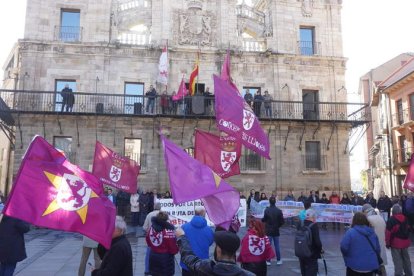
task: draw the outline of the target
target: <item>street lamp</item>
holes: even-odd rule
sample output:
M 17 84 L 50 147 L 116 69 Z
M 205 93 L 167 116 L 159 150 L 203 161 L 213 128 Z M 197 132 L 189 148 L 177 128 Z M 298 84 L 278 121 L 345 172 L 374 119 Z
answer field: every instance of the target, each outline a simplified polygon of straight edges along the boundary
M 95 94 L 97 94 L 97 87 L 98 83 L 100 80 L 98 76 L 96 76 L 95 85 Z
M 23 85 L 22 90 L 25 90 L 25 82 L 26 78 L 29 78 L 31 76 L 27 73 L 29 72 L 25 72 L 25 74 L 23 76 Z

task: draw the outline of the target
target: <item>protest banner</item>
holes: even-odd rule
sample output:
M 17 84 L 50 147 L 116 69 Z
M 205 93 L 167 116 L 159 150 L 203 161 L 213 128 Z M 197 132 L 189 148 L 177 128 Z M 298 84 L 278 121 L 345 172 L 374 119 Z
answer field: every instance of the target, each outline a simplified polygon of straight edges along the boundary
M 160 199 L 161 206 L 161 210 L 167 212 L 169 216 L 170 223 L 176 226 L 180 226 L 190 221 L 194 215 L 195 208 L 199 206 L 203 206 L 203 203 L 199 200 L 190 201 L 179 204 L 174 204 L 172 199 Z M 246 219 L 247 209 L 246 199 L 240 199 L 240 206 L 237 213 L 242 228 L 246 226 Z M 210 227 L 215 225 L 209 220 L 208 213 L 206 216 L 207 222 Z
M 339 204 L 328 204 L 312 203 L 311 208 L 315 210 L 316 214 L 316 222 L 333 222 L 346 223 L 350 224 L 352 221 L 353 213 L 362 211 L 362 206 L 347 205 Z M 287 201 L 277 201 L 276 206 L 282 211 L 284 218 L 294 217 L 298 216 L 299 212 L 304 209 L 303 202 Z M 269 206 L 269 201 L 265 200 L 258 202 L 252 200 L 250 205 L 251 207 L 251 213 L 254 217 L 259 218 L 263 218 L 264 214 L 264 210 Z

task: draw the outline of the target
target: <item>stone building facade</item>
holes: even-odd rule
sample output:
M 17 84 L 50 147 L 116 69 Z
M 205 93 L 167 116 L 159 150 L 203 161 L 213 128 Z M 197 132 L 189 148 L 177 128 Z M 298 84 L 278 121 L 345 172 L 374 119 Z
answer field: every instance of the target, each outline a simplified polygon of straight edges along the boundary
M 177 89 L 182 77 L 187 80 L 199 52 L 200 65 L 198 81 L 200 92 L 213 87 L 212 74 L 219 74 L 227 48 L 231 53 L 232 78 L 243 95 L 247 88 L 254 92 L 268 90 L 273 99 L 271 116 L 265 116 L 262 108 L 261 124 L 269 135 L 272 160 L 266 161 L 245 150 L 242 160 L 242 174 L 231 178 L 229 182 L 245 193 L 252 188 L 283 194 L 289 190 L 308 192 L 309 190 L 350 191 L 349 141 L 348 136 L 350 129 L 364 123 L 369 119 L 363 106 L 348 104 L 344 78 L 346 63 L 342 50 L 341 17 L 341 0 L 259 0 L 250 2 L 231 0 L 181 0 L 177 1 L 155 0 L 82 0 L 77 1 L 49 0 L 28 1 L 24 38 L 17 43 L 6 63 L 4 89 L 0 92 L 14 119 L 15 143 L 13 174 L 17 172 L 21 158 L 34 134 L 44 135 L 50 142 L 63 141 L 72 161 L 86 169 L 91 169 L 96 138 L 118 152 L 128 153 L 127 144 L 134 139 L 139 140 L 138 160 L 143 167 L 138 184 L 146 188 L 155 187 L 162 191 L 168 189 L 168 181 L 157 131 L 161 125 L 173 141 L 190 151 L 193 145 L 192 133 L 195 127 L 216 132 L 214 118 L 207 111 L 201 115 L 161 114 L 157 98 L 155 114 L 132 110 L 135 100 L 127 104 L 129 89 L 135 90 L 134 96 L 141 97 L 153 84 L 159 93 L 166 88 L 169 95 Z M 164 45 L 168 45 L 169 65 L 169 80 L 167 88 L 156 83 L 160 53 Z M 70 83 L 75 93 L 75 104 L 72 112 L 60 112 L 59 93 L 65 83 Z

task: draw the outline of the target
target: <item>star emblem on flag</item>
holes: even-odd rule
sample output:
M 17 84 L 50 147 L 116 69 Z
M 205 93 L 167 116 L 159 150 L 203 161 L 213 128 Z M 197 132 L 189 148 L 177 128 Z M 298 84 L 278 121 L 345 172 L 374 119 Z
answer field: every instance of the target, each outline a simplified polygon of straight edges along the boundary
M 61 176 L 44 171 L 45 175 L 58 192 L 55 198 L 51 202 L 47 208 L 41 216 L 45 216 L 56 211 L 61 209 L 65 211 L 72 212 L 76 212 L 79 216 L 83 224 L 85 224 L 86 219 L 88 211 L 88 204 L 90 199 L 99 197 L 87 184 L 83 179 L 76 175 L 66 173 Z

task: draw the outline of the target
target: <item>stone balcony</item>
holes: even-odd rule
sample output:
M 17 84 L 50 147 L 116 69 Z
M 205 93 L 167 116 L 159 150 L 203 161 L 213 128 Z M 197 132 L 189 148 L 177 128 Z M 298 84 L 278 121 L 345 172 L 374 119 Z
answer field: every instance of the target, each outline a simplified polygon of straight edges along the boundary
M 14 125 L 13 114 L 27 113 L 32 114 L 56 114 L 63 115 L 71 113 L 80 114 L 126 116 L 144 116 L 210 118 L 214 117 L 214 97 L 207 97 L 200 95 L 190 97 L 177 101 L 173 101 L 169 98 L 161 100 L 160 96 L 153 98 L 132 95 L 74 92 L 75 101 L 71 112 L 62 111 L 62 99 L 59 92 L 49 91 L 29 91 L 0 89 L 0 118 L 9 125 Z M 317 102 L 313 103 L 296 101 L 272 101 L 268 102 L 252 103 L 253 108 L 261 120 L 279 121 L 322 122 L 350 123 L 354 127 L 371 121 L 366 104 L 353 103 Z

